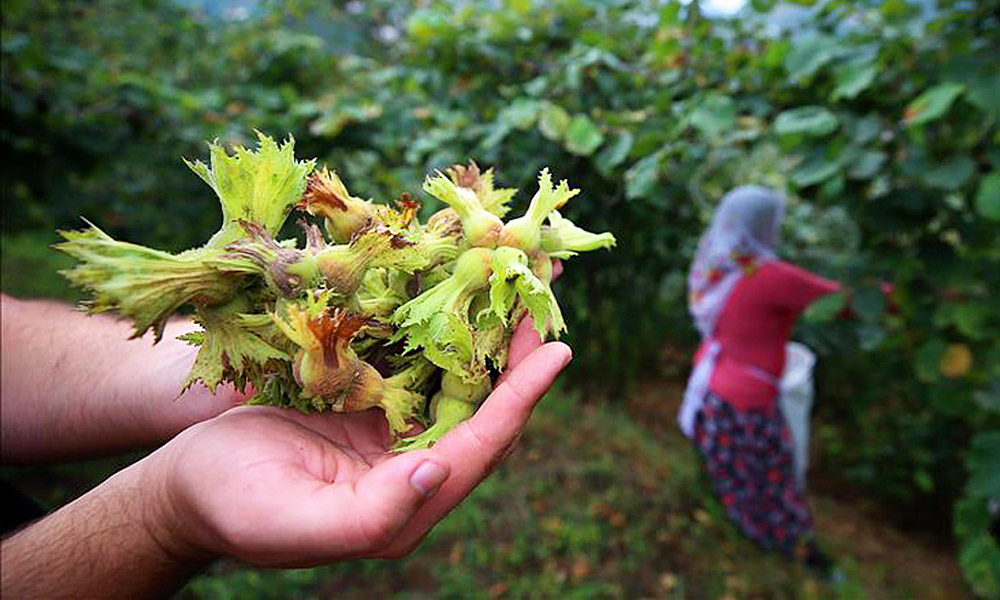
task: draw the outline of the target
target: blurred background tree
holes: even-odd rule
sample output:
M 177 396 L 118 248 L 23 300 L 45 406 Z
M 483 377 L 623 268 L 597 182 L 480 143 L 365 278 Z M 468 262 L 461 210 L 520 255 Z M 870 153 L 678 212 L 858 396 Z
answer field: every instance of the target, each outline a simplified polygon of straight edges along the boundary
M 275 136 L 295 135 L 300 156 L 316 156 L 341 172 L 354 194 L 384 200 L 417 190 L 424 173 L 470 159 L 497 168 L 501 184 L 525 188 L 543 165 L 584 191 L 565 211 L 593 231 L 612 230 L 621 242 L 615 251 L 581 256 L 558 285 L 576 355 L 571 385 L 611 400 L 658 369 L 664 348 L 687 357 L 697 340 L 685 309 L 685 271 L 718 197 L 735 185 L 759 182 L 786 191 L 790 202 L 782 256 L 847 284 L 854 292 L 816 305 L 796 334 L 821 354 L 817 442 L 823 446 L 818 469 L 835 485 L 880 500 L 904 526 L 954 534 L 971 588 L 985 596 L 1000 593 L 1000 550 L 987 531 L 1000 497 L 1000 179 L 1000 1 L 905 0 L 750 1 L 733 19 L 708 16 L 714 3 L 624 0 L 314 1 L 275 2 L 37 1 L 10 0 L 3 5 L 3 288 L 14 295 L 76 298 L 55 272 L 66 263 L 48 247 L 56 229 L 78 227 L 82 215 L 123 239 L 176 251 L 202 242 L 218 225 L 213 195 L 179 160 L 205 154 L 205 140 L 249 143 L 254 127 Z M 897 307 L 888 315 L 878 284 L 891 281 Z M 841 302 L 851 302 L 856 320 L 834 321 Z M 670 422 L 679 398 L 669 397 L 657 419 Z M 426 212 L 438 208 L 424 195 Z

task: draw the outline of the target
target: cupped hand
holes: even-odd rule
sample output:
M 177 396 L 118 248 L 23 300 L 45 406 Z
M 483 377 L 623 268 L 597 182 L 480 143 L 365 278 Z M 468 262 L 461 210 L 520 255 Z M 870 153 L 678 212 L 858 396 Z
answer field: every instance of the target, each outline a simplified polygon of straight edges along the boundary
M 519 435 L 534 406 L 572 356 L 569 347 L 559 342 L 542 345 L 529 320 L 523 321 L 512 338 L 508 370 L 475 415 L 448 433 L 432 449 L 394 455 L 383 414 L 377 410 L 352 414 L 305 414 L 269 407 L 240 407 L 190 428 L 147 459 L 146 478 L 155 507 L 151 528 L 164 547 L 191 558 L 225 554 L 258 566 L 302 567 L 358 557 L 397 557 L 412 551 L 429 530 L 490 473 Z

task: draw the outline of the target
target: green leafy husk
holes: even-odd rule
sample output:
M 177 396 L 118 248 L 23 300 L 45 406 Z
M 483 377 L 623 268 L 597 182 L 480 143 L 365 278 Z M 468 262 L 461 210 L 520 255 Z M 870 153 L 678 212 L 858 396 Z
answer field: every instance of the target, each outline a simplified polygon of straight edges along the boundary
M 92 299 L 85 304 L 92 313 L 114 310 L 133 322 L 133 337 L 139 337 L 152 328 L 156 340 L 160 339 L 167 320 L 178 308 L 189 303 L 199 306 L 219 304 L 231 299 L 242 283 L 243 277 L 238 271 L 226 272 L 216 266 L 222 258 L 222 249 L 209 247 L 189 250 L 178 254 L 174 254 L 116 240 L 92 224 L 88 230 L 59 232 L 66 241 L 54 246 L 80 262 L 62 274 L 72 283 L 92 293 Z
M 449 205 L 422 223 L 416 218 L 420 204 L 404 193 L 394 206 L 354 197 L 335 173 L 324 168 L 310 176 L 314 162 L 295 159 L 292 138 L 281 144 L 258 132 L 258 148 L 226 150 L 216 143 L 209 144 L 209 163 L 186 162 L 218 194 L 223 225 L 204 246 L 173 254 L 114 239 L 96 227 L 61 234 L 66 239 L 56 247 L 80 261 L 65 276 L 91 293 L 90 311 L 114 310 L 132 322 L 136 337 L 152 329 L 158 342 L 167 319 L 183 306 L 192 307 L 201 330 L 180 336 L 199 350 L 183 389 L 199 383 L 213 390 L 227 382 L 253 393 L 248 402 L 312 411 L 350 412 L 377 407 L 384 410 L 390 432 L 399 438 L 416 421 L 429 426 L 420 435 L 397 440 L 397 451 L 427 448 L 472 413 L 490 391 L 492 376 L 505 369 L 512 331 L 522 316 L 530 315 L 540 336 L 559 336 L 567 327 L 550 285 L 553 258 L 568 258 L 578 252 L 614 246 L 614 235 L 588 233 L 556 212 L 578 193 L 563 180 L 555 187 L 547 168 L 540 173 L 536 192 L 525 215 L 503 224 L 515 189 L 495 188 L 493 170 L 482 172 L 474 162 L 454 166 L 427 178 L 422 189 Z M 274 239 L 293 207 L 320 219 L 324 229 L 300 220 L 306 242 Z
M 306 185 L 306 177 L 313 168 L 315 160 L 297 161 L 294 157 L 294 140 L 291 136 L 281 145 L 262 133 L 257 132 L 259 146 L 256 151 L 237 146 L 231 156 L 220 144 L 210 142 L 210 164 L 185 159 L 185 163 L 215 191 L 221 203 L 223 223 L 220 229 L 206 245 L 212 247 L 224 246 L 242 238 L 244 234 L 240 221 L 256 223 L 271 235 L 276 235 L 294 205 L 300 200 Z

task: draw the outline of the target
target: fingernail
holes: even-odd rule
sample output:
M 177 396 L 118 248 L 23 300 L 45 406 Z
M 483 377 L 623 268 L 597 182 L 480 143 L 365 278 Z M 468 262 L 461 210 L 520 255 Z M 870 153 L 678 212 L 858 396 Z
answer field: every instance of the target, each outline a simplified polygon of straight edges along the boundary
M 412 474 L 410 478 L 410 482 L 411 486 L 426 497 L 432 496 L 437 490 L 447 477 L 447 473 L 444 468 L 437 464 L 428 460 L 421 463 Z
M 561 368 L 564 367 L 572 360 L 573 356 L 572 349 L 568 345 L 562 344 L 565 346 L 566 350 L 563 360 Z

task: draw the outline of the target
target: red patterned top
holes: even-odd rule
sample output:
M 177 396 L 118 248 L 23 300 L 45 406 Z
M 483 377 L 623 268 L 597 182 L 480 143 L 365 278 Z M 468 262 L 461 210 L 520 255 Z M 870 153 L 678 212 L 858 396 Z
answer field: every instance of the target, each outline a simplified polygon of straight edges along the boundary
M 708 390 L 727 400 L 740 410 L 764 407 L 774 402 L 777 396 L 776 381 L 784 370 L 785 347 L 796 321 L 808 305 L 819 298 L 840 289 L 840 283 L 820 277 L 793 265 L 781 262 L 769 262 L 742 277 L 733 290 L 720 314 L 715 326 L 714 339 L 719 341 L 721 349 Z M 707 341 L 702 344 L 694 358 L 696 363 L 700 360 L 708 345 Z

